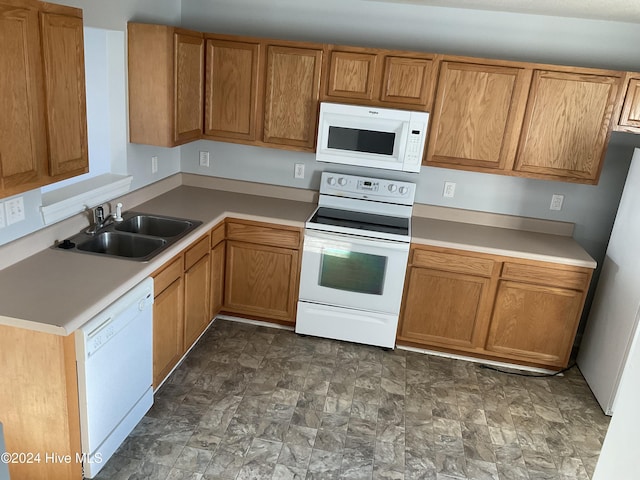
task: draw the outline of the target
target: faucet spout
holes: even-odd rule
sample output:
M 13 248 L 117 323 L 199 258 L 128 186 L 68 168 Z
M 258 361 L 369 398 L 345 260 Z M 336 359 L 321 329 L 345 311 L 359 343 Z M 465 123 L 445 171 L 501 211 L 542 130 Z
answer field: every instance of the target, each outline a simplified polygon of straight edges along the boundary
M 88 228 L 85 232 L 90 235 L 94 235 L 100 230 L 106 226 L 108 222 L 113 216 L 111 215 L 105 218 L 104 212 L 104 208 L 101 206 L 97 206 L 94 211 L 94 224 Z

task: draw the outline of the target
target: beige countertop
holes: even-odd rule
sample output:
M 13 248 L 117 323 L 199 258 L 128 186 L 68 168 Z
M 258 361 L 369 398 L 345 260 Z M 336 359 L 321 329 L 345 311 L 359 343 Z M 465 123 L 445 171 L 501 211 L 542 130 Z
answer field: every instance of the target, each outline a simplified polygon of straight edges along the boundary
M 596 261 L 570 236 L 556 235 L 489 226 L 479 225 L 427 218 L 414 217 L 412 221 L 412 242 L 419 244 L 452 248 L 490 254 L 557 263 L 594 269 L 597 265 Z
M 63 335 L 72 333 L 168 261 L 226 217 L 232 217 L 301 227 L 315 208 L 315 203 L 209 189 L 183 185 L 131 209 L 139 212 L 154 213 L 203 221 L 202 225 L 149 262 L 139 262 L 111 257 L 104 257 L 48 248 L 0 271 L 0 324 Z M 417 243 L 594 268 L 596 263 L 575 240 L 567 236 L 546 234 L 418 217 L 414 217 L 412 223 L 413 242 Z

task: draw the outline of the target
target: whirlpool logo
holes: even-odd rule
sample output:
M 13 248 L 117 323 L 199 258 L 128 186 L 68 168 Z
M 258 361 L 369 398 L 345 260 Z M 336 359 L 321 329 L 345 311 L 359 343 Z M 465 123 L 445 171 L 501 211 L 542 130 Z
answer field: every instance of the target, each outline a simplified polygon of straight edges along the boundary
M 379 113 L 380 112 L 376 111 L 369 110 L 368 113 L 372 115 L 379 115 Z

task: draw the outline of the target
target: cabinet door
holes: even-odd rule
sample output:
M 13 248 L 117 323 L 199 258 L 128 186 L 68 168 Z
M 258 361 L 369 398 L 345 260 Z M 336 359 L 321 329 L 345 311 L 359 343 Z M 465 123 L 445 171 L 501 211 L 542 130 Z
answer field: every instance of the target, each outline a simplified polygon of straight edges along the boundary
M 315 138 L 319 111 L 318 106 L 322 50 L 270 45 L 267 49 L 264 114 L 263 141 L 267 143 L 292 146 L 311 151 L 315 150 Z
M 387 103 L 404 104 L 415 107 L 429 107 L 432 99 L 432 91 L 435 83 L 434 74 L 434 64 L 433 60 L 417 58 L 394 56 L 387 56 L 385 59 L 380 100 Z
M 84 55 L 83 25 L 82 18 L 50 13 L 42 13 L 42 37 L 46 100 L 46 112 L 49 149 L 49 172 L 51 176 L 66 176 L 88 172 L 88 160 Z
M 289 322 L 295 322 L 295 306 L 297 299 L 297 288 L 299 272 L 299 254 L 297 250 L 227 240 L 226 276 L 225 287 L 225 310 Z
M 568 361 L 583 301 L 583 292 L 562 288 L 533 285 L 519 282 L 500 280 L 486 347 L 487 351 L 496 353 L 520 360 L 552 366 L 565 367 Z
M 156 296 L 154 302 L 153 357 L 153 366 L 154 388 L 158 387 L 180 359 L 184 352 L 184 327 L 183 323 L 184 301 L 183 293 L 184 285 L 181 275 L 163 291 Z
M 186 351 L 191 346 L 211 321 L 209 304 L 210 292 L 210 254 L 208 253 L 185 271 L 185 303 L 184 348 Z
M 255 140 L 258 81 L 258 68 L 260 45 L 256 43 L 252 43 L 206 38 L 206 100 L 205 135 L 232 139 Z
M 9 3 L 0 1 L 0 113 L 0 197 L 6 196 L 39 186 L 41 177 L 46 174 L 47 151 L 43 109 L 44 104 L 42 71 L 37 8 L 17 7 L 15 2 Z
M 469 349 L 480 345 L 486 335 L 489 302 L 487 296 L 491 279 L 414 267 L 410 269 L 405 297 L 405 305 L 399 329 L 399 338 L 426 345 L 465 347 Z
M 640 79 L 631 79 L 628 86 L 620 119 L 619 126 L 640 127 Z
M 591 183 L 597 183 L 609 136 L 611 117 L 619 85 L 621 79 L 615 77 L 550 71 L 535 71 L 525 117 L 516 163 L 514 170 L 543 177 Z
M 339 51 L 332 51 L 330 55 L 327 88 L 327 97 L 336 97 L 335 100 L 348 99 L 352 99 L 369 100 L 373 99 L 378 55 L 374 54 Z
M 481 169 L 500 170 L 511 167 L 515 157 L 520 125 L 524 109 L 527 78 L 527 73 L 519 68 L 461 63 L 443 62 L 441 69 L 432 118 L 427 153 L 427 165 L 431 164 L 448 167 L 453 166 L 464 166 L 477 167 Z
M 182 143 L 200 138 L 203 130 L 204 58 L 204 38 L 200 35 L 195 35 L 178 30 L 174 35 L 174 64 L 175 74 L 174 97 L 174 139 L 176 144 Z
M 221 241 L 215 246 L 213 248 L 211 252 L 211 297 L 210 301 L 211 311 L 210 317 L 213 318 L 219 313 L 223 306 L 224 298 L 225 250 L 225 242 Z

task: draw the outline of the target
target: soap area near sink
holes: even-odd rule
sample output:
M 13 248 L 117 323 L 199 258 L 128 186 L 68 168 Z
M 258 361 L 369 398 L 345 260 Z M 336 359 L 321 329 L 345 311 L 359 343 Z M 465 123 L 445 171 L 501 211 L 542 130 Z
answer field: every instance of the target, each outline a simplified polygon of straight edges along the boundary
M 108 256 L 143 262 L 150 260 L 203 223 L 198 220 L 171 217 L 154 214 L 149 214 L 131 211 L 111 216 L 105 221 L 104 219 L 96 220 L 96 224 L 57 244 L 52 247 L 72 252 Z M 96 219 L 101 218 L 100 214 L 96 215 Z

